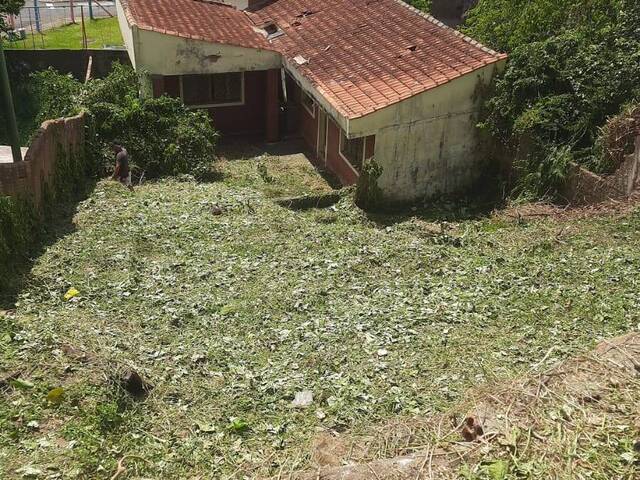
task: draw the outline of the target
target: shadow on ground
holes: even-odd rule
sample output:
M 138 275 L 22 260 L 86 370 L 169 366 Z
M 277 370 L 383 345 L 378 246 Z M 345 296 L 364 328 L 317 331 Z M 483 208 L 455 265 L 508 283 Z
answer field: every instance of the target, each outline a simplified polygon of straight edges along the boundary
M 494 213 L 505 206 L 505 202 L 502 198 L 486 194 L 481 195 L 470 195 L 434 200 L 422 205 L 402 206 L 379 212 L 366 212 L 368 219 L 381 227 L 386 227 L 405 222 L 413 217 L 427 222 L 437 223 L 452 222 L 459 222 L 471 220 L 479 220 L 490 217 Z
M 50 209 L 44 217 L 40 232 L 38 232 L 38 238 L 27 258 L 16 266 L 12 272 L 7 273 L 0 288 L 0 310 L 11 310 L 15 308 L 15 304 L 20 293 L 31 280 L 31 271 L 36 261 L 48 248 L 59 240 L 76 231 L 76 226 L 73 220 L 79 203 L 89 197 L 97 182 L 92 180 L 87 186 L 85 191 L 73 201 L 64 202 Z
M 272 157 L 286 157 L 298 155 L 303 155 L 333 190 L 340 190 L 342 186 L 338 179 L 330 172 L 323 168 L 313 161 L 314 157 L 312 153 L 306 147 L 302 139 L 298 138 L 293 138 L 273 143 L 266 143 L 259 138 L 253 138 L 251 139 L 227 137 L 218 144 L 218 158 L 229 161 L 239 160 L 254 159 L 259 160 L 261 156 Z
M 486 219 L 507 206 L 508 189 L 504 180 L 498 171 L 488 171 L 471 186 L 467 191 L 459 193 L 426 200 L 410 204 L 400 204 L 385 206 L 379 209 L 365 212 L 369 220 L 381 227 L 386 227 L 401 223 L 413 218 L 432 223 L 459 222 Z

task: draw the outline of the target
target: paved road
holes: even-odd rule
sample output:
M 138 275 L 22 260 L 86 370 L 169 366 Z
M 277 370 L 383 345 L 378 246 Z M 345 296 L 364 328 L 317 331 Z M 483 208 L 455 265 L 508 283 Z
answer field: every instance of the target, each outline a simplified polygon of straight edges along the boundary
M 69 0 L 59 1 L 48 1 L 38 0 L 41 26 L 45 30 L 49 28 L 66 24 L 71 22 L 71 10 Z M 29 34 L 32 28 L 35 30 L 36 26 L 36 10 L 34 0 L 27 0 L 25 5 L 15 23 L 17 28 L 25 28 Z M 98 3 L 106 9 L 103 10 L 94 0 L 93 5 L 94 17 L 99 18 L 108 16 L 106 10 L 113 15 L 117 14 L 114 1 L 101 1 Z M 83 7 L 85 16 L 88 18 L 89 12 L 88 5 L 88 1 L 73 1 L 73 12 L 77 22 L 81 16 L 81 7 Z

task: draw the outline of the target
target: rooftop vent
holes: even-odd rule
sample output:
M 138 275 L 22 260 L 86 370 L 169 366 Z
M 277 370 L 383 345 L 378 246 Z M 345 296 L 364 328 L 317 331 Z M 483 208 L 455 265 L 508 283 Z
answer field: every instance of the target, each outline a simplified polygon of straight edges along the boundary
M 264 36 L 269 40 L 274 39 L 285 34 L 279 27 L 275 22 L 269 21 L 264 24 L 259 28 L 254 27 L 255 31 L 262 34 Z
M 263 30 L 268 34 L 266 35 L 272 35 L 278 32 L 279 30 L 278 25 L 272 22 L 263 26 Z

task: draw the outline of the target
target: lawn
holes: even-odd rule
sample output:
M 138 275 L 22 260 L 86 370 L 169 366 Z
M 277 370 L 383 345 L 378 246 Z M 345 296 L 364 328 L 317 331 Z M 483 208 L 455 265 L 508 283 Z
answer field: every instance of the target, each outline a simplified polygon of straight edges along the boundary
M 60 238 L 37 259 L 14 313 L 0 321 L 0 376 L 19 371 L 0 401 L 0 474 L 4 478 L 111 478 L 123 457 L 131 478 L 283 478 L 310 465 L 310 441 L 322 431 L 365 433 L 395 417 L 423 417 L 446 411 L 476 385 L 511 378 L 592 348 L 598 340 L 630 331 L 640 323 L 640 216 L 637 212 L 621 217 L 519 220 L 503 214 L 475 218 L 463 207 L 401 216 L 367 217 L 346 198 L 330 208 L 294 211 L 277 205 L 274 198 L 331 191 L 299 156 L 222 162 L 223 179 L 214 183 L 168 180 L 145 184 L 133 193 L 106 180 L 77 208 L 74 231 Z M 146 399 L 134 400 L 118 386 L 121 371 L 137 370 L 153 387 Z M 292 404 L 297 394 L 312 391 L 312 403 L 302 407 Z M 607 474 L 629 479 L 624 466 L 615 462 Z M 72 287 L 78 294 L 64 299 Z M 552 478 L 548 470 L 539 478 Z
M 28 34 L 26 40 L 15 42 L 9 42 L 4 47 L 8 49 L 83 49 L 83 38 L 81 22 L 78 19 L 78 23 L 51 29 L 35 35 Z M 124 45 L 117 18 L 113 17 L 104 19 L 88 20 L 85 21 L 85 26 L 88 43 L 88 48 L 98 49 L 105 48 L 105 46 L 120 46 Z

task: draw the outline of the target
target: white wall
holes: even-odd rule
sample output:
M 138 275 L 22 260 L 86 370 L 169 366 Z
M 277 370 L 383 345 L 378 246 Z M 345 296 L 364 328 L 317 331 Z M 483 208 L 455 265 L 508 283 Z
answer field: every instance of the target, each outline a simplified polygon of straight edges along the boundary
M 282 64 L 281 56 L 275 52 L 207 42 L 162 34 L 156 32 L 138 29 L 139 42 L 136 51 L 136 67 L 147 71 L 152 74 L 166 75 L 219 73 L 235 71 L 248 71 L 281 68 Z
M 501 68 L 502 64 L 489 66 L 367 116 L 349 122 L 348 135 L 353 138 L 372 134 L 376 134 L 375 149 L 375 160 L 384 170 L 377 182 L 386 199 L 392 202 L 409 202 L 457 192 L 470 186 L 481 174 L 481 154 L 478 150 L 477 110 L 478 106 L 477 87 L 481 82 L 488 83 L 496 68 Z
M 280 54 L 275 51 L 246 48 L 230 45 L 218 44 L 185 38 L 156 32 L 129 25 L 123 8 L 119 0 L 117 0 L 117 12 L 120 26 L 130 58 L 136 70 L 145 71 L 151 74 L 164 75 L 218 73 L 234 71 L 241 71 L 264 70 L 282 67 L 282 60 Z
M 131 27 L 128 23 L 125 13 L 120 1 L 118 0 L 116 3 L 116 9 L 120 30 L 122 34 L 131 62 L 134 68 L 136 68 L 135 47 L 134 37 L 135 33 L 136 27 Z

